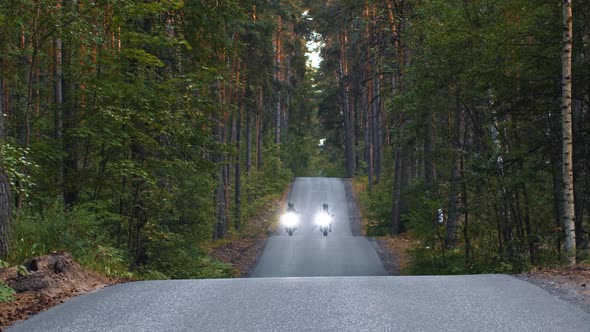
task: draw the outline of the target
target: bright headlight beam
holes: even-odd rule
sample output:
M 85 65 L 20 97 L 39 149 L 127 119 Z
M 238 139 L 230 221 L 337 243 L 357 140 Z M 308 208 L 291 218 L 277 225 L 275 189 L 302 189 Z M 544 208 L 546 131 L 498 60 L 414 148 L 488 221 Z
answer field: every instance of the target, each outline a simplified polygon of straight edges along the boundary
M 315 218 L 315 223 L 320 226 L 327 226 L 329 225 L 331 220 L 331 216 L 328 214 L 324 212 L 321 212 L 317 214 Z
M 292 227 L 297 225 L 299 218 L 297 214 L 293 212 L 288 212 L 284 214 L 283 214 L 280 219 L 281 223 L 282 224 L 287 227 Z

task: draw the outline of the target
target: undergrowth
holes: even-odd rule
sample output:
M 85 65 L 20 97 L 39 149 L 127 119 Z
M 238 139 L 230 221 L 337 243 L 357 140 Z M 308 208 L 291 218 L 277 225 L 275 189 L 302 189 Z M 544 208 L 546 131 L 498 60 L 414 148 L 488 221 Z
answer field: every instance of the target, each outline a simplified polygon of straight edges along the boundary
M 446 214 L 443 220 L 439 219 L 438 211 L 446 210 L 446 202 L 420 183 L 415 183 L 406 190 L 406 197 L 412 198 L 405 203 L 406 212 L 402 216 L 402 229 L 407 232 L 416 240 L 416 244 L 408 252 L 411 258 L 406 273 L 416 275 L 476 274 L 485 273 L 518 273 L 538 267 L 555 268 L 563 268 L 565 263 L 552 247 L 546 244 L 534 246 L 535 262 L 531 260 L 527 243 L 515 241 L 503 245 L 512 247 L 512 251 L 498 250 L 495 228 L 489 226 L 489 217 L 477 210 L 472 210 L 470 228 L 466 231 L 462 222 L 458 224 L 456 245 L 450 250 L 443 245 L 446 234 Z M 389 234 L 390 228 L 392 197 L 392 184 L 387 181 L 374 185 L 370 194 L 366 177 L 357 177 L 354 181 L 354 187 L 357 194 L 364 219 L 365 232 L 367 236 L 384 236 Z M 557 243 L 561 234 L 547 232 L 544 238 L 539 238 L 537 243 Z M 577 254 L 581 262 L 590 262 L 590 249 L 580 249 Z M 468 247 L 464 236 L 469 236 L 471 241 Z
M 135 224 L 118 213 L 111 212 L 113 206 L 106 202 L 88 203 L 65 209 L 59 198 L 27 205 L 16 213 L 11 253 L 5 258 L 13 264 L 20 264 L 36 256 L 44 255 L 56 251 L 66 251 L 84 267 L 108 276 L 135 279 L 182 279 L 205 278 L 227 278 L 234 277 L 238 274 L 231 264 L 220 262 L 208 256 L 212 241 L 203 237 L 212 235 L 212 224 L 208 226 L 202 224 L 213 222 L 214 218 L 195 207 L 185 204 L 179 207 L 184 213 L 180 217 L 174 214 L 166 214 L 150 217 L 142 229 L 142 234 L 131 242 L 127 235 Z M 254 216 L 261 208 L 266 208 L 265 201 L 275 198 L 284 190 L 291 178 L 291 173 L 280 166 L 280 161 L 270 161 L 266 165 L 266 173 L 276 174 L 270 178 L 261 172 L 252 177 L 257 180 L 244 181 L 244 194 L 241 230 L 237 230 L 233 219 L 228 227 L 232 236 L 251 236 L 252 229 L 247 227 L 248 220 Z

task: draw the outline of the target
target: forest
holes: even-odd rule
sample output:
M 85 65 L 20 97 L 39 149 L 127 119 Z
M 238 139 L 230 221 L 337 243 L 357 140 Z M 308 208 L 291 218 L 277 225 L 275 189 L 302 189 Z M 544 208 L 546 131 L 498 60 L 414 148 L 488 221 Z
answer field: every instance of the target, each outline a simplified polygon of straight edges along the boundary
M 323 95 L 319 101 L 318 114 L 327 134 L 326 143 L 344 166 L 344 176 L 354 177 L 362 191 L 361 200 L 371 221 L 367 228 L 367 235 L 411 233 L 421 242 L 412 252 L 412 273 L 429 274 L 497 272 L 518 272 L 541 266 L 573 265 L 589 259 L 588 207 L 590 68 L 587 55 L 590 50 L 589 2 L 581 1 L 437 1 L 399 1 L 353 1 L 331 2 L 311 13 L 325 44 L 318 82 Z
M 330 176 L 352 178 L 367 222 L 365 232 L 369 237 L 410 233 L 419 243 L 412 251 L 411 274 L 518 272 L 541 266 L 567 266 L 589 260 L 590 156 L 590 2 L 579 0 L 415 0 L 286 0 L 189 0 L 12 0 L 0 4 L 0 258 L 12 264 L 56 250 L 66 250 L 87 267 L 111 275 L 146 279 L 227 277 L 229 267 L 207 256 L 208 244 L 237 235 L 270 198 L 280 196 L 294 176 Z M 309 64 L 310 44 L 318 48 L 323 60 L 317 68 Z

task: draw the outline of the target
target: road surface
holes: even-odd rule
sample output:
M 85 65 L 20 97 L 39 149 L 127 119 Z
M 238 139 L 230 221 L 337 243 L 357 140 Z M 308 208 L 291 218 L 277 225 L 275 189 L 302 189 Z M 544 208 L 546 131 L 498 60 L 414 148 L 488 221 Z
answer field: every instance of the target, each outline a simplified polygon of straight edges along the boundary
M 82 295 L 15 325 L 7 331 L 35 332 L 40 331 L 72 332 L 93 331 L 127 332 L 134 331 L 400 331 L 589 331 L 590 316 L 579 309 L 554 297 L 536 286 L 506 275 L 477 275 L 473 276 L 380 277 L 315 277 L 161 281 L 138 282 L 118 285 L 90 294 Z
M 298 178 L 294 185 L 291 198 L 304 217 L 298 230 L 291 238 L 284 233 L 271 237 L 257 267 L 253 273 L 256 278 L 242 279 L 155 281 L 136 282 L 118 285 L 93 293 L 79 296 L 11 327 L 7 331 L 58 331 L 63 332 L 104 331 L 381 331 L 590 331 L 590 314 L 551 295 L 539 287 L 506 275 L 438 276 L 386 276 L 376 254 L 365 238 L 351 236 L 346 198 L 341 180 L 322 178 Z M 326 200 L 336 216 L 333 231 L 324 238 L 311 222 L 311 217 Z
M 300 225 L 294 234 L 290 237 L 282 228 L 279 235 L 271 236 L 268 241 L 262 256 L 251 276 L 256 277 L 296 277 L 319 276 L 383 276 L 387 274 L 375 250 L 366 238 L 352 235 L 349 221 L 348 204 L 343 180 L 338 178 L 297 178 L 294 183 L 289 198 L 300 217 Z M 323 236 L 314 221 L 315 214 L 321 210 L 323 203 L 327 203 L 334 216 L 332 231 L 327 236 Z

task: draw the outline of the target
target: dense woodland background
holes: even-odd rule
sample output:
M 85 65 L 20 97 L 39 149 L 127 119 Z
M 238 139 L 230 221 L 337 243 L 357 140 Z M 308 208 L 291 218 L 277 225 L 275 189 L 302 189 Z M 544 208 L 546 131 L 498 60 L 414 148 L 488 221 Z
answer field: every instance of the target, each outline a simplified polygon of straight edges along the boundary
M 253 0 L 242 1 L 17 0 L 0 3 L 0 167 L 0 254 L 12 263 L 57 249 L 69 250 L 83 264 L 108 274 L 149 278 L 185 278 L 229 276 L 231 268 L 206 256 L 210 241 L 236 236 L 268 198 L 282 193 L 293 176 L 351 176 L 361 189 L 361 202 L 368 214 L 367 235 L 410 233 L 420 241 L 412 253 L 414 259 L 410 273 L 518 272 L 537 266 L 565 264 L 562 188 L 562 84 L 563 24 L 562 1 L 548 0 L 295 1 Z M 588 260 L 590 172 L 590 2 L 573 0 L 573 159 L 577 261 Z M 324 59 L 318 69 L 306 63 L 307 41 L 316 41 Z
M 367 195 L 362 199 L 373 222 L 367 229 L 370 235 L 411 231 L 421 242 L 413 252 L 413 273 L 517 272 L 537 266 L 558 265 L 566 261 L 571 265 L 575 257 L 565 252 L 566 219 L 575 224 L 578 261 L 588 260 L 588 207 L 590 153 L 589 148 L 590 65 L 590 4 L 586 1 L 479 1 L 343 1 L 312 10 L 312 15 L 318 24 L 315 28 L 325 39 L 324 61 L 320 70 L 323 97 L 319 103 L 319 118 L 337 120 L 323 122 L 330 147 L 344 144 L 345 176 L 365 177 Z M 563 146 L 567 146 L 562 129 L 562 107 L 572 106 L 573 122 L 573 162 L 562 162 Z M 564 166 L 573 165 L 575 204 L 565 202 Z M 562 96 L 569 75 L 561 75 L 568 57 L 572 60 L 573 86 L 571 103 Z M 573 38 L 566 37 L 566 23 L 572 22 L 565 13 L 573 7 Z M 573 42 L 573 52 L 567 50 L 568 42 Z M 570 208 L 573 216 L 565 218 Z

